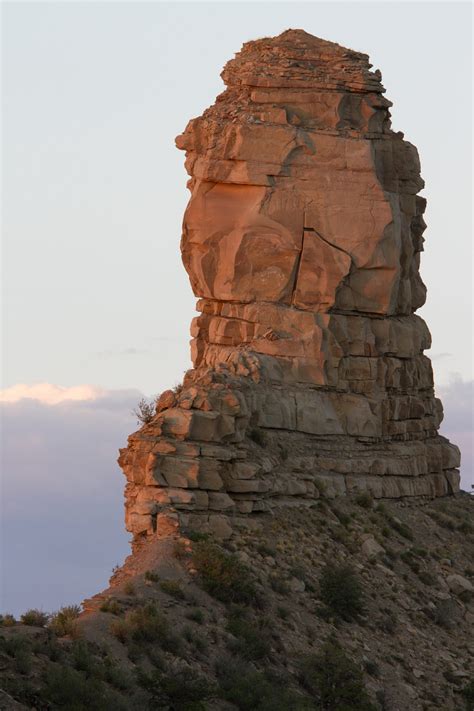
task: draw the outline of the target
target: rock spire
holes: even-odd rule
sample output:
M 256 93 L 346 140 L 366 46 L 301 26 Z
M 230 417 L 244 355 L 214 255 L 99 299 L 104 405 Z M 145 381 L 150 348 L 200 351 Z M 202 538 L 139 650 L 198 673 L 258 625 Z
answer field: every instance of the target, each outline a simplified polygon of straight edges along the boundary
M 385 98 L 379 70 L 372 72 L 368 56 L 295 29 L 247 43 L 221 73 L 227 88 L 203 115 L 192 120 L 175 142 L 185 152 L 191 197 L 184 216 L 181 250 L 200 314 L 191 325 L 193 369 L 186 373 L 182 387 L 161 394 L 154 419 L 131 436 L 119 459 L 126 476 L 126 526 L 137 538 L 189 528 L 228 537 L 234 527 L 251 526 L 255 516 L 281 506 L 310 505 L 318 497 L 368 491 L 376 498 L 442 496 L 459 490 L 459 449 L 437 433 L 443 408 L 434 394 L 431 362 L 422 352 L 431 346 L 427 325 L 415 312 L 424 302 L 426 290 L 418 272 L 423 244 L 425 199 L 417 194 L 423 187 L 417 149 L 390 128 L 390 101 Z

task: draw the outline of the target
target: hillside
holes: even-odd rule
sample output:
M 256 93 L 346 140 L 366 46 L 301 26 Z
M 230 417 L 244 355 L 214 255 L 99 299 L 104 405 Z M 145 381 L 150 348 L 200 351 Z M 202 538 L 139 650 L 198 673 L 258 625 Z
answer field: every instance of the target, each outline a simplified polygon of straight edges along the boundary
M 53 629 L 17 624 L 1 628 L 2 709 L 30 708 L 119 709 L 297 709 L 421 711 L 473 709 L 474 686 L 474 531 L 472 523 L 474 499 L 465 493 L 452 498 L 419 502 L 373 502 L 370 497 L 324 499 L 308 507 L 277 510 L 273 516 L 254 516 L 229 542 L 217 543 L 191 531 L 186 538 L 147 541 L 114 575 L 110 588 L 85 603 L 85 612 L 61 629 L 53 623 Z

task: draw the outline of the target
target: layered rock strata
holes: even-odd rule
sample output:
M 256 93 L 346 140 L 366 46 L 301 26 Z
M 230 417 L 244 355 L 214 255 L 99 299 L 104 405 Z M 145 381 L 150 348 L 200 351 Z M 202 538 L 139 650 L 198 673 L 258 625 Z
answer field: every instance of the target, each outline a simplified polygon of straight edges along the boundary
M 126 492 L 127 528 L 136 536 L 170 533 L 181 526 L 230 536 L 233 526 L 249 525 L 253 514 L 280 506 L 309 504 L 323 492 L 328 496 L 367 490 L 375 497 L 442 496 L 459 490 L 459 449 L 438 434 L 443 408 L 434 394 L 431 362 L 423 353 L 430 345 L 430 334 L 424 321 L 413 313 L 424 303 L 426 290 L 418 272 L 423 242 L 425 199 L 417 195 L 423 187 L 417 149 L 390 128 L 390 102 L 384 97 L 380 71 L 371 72 L 367 56 L 294 29 L 277 36 L 247 43 L 221 73 L 227 87 L 213 106 L 191 122 L 177 139 L 178 148 L 185 150 L 191 196 L 184 218 L 181 250 L 200 314 L 192 323 L 192 370 L 186 373 L 182 387 L 161 395 L 154 419 L 131 437 L 119 460 L 128 481 Z

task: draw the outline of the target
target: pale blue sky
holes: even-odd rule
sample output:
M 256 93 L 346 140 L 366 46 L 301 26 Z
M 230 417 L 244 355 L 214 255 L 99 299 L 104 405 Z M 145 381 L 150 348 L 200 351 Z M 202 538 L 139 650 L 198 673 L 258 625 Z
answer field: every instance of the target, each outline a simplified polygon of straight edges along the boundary
M 3 164 L 5 297 L 4 334 L 4 386 L 45 381 L 66 386 L 89 383 L 111 388 L 138 388 L 149 395 L 176 383 L 189 365 L 189 325 L 194 312 L 194 300 L 179 255 L 181 218 L 187 199 L 183 154 L 174 147 L 174 139 L 190 118 L 201 113 L 224 87 L 218 74 L 244 41 L 295 26 L 370 54 L 374 66 L 382 70 L 388 98 L 394 101 L 393 125 L 419 147 L 428 200 L 426 252 L 422 260 L 422 275 L 428 287 L 428 304 L 421 311 L 433 334 L 432 355 L 438 383 L 447 382 L 453 372 L 471 378 L 471 92 L 471 6 L 466 3 L 152 3 L 18 3 L 3 4 Z

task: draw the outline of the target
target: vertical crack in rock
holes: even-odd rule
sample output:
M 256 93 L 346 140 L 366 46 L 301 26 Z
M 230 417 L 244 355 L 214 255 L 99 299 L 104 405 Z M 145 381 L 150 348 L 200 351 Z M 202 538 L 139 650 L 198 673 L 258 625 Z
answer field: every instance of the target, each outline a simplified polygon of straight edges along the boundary
M 119 460 L 126 476 L 126 525 L 136 541 L 148 536 L 167 536 L 189 528 L 226 537 L 274 507 L 310 503 L 323 490 L 330 497 L 368 490 L 375 498 L 444 496 L 459 490 L 459 449 L 437 433 L 443 409 L 434 395 L 431 363 L 422 351 L 430 347 L 430 331 L 415 311 L 424 301 L 424 288 L 419 275 L 419 253 L 423 247 L 425 200 L 416 194 L 423 187 L 417 150 L 390 128 L 390 101 L 384 98 L 380 72 L 371 72 L 368 56 L 294 29 L 279 35 L 246 43 L 221 73 L 227 88 L 203 115 L 190 121 L 175 143 L 185 152 L 191 196 L 183 220 L 182 257 L 196 296 L 199 316 L 193 320 L 191 351 L 194 367 L 186 373 L 181 387 L 161 394 L 154 418 L 131 437 Z
M 303 254 L 305 237 L 306 228 L 303 228 L 301 240 L 301 247 L 297 256 L 294 269 L 294 274 L 295 274 L 292 288 L 291 297 L 291 302 L 290 300 L 291 305 L 295 305 L 295 296 L 297 288 L 299 274 L 300 270 L 302 254 Z

